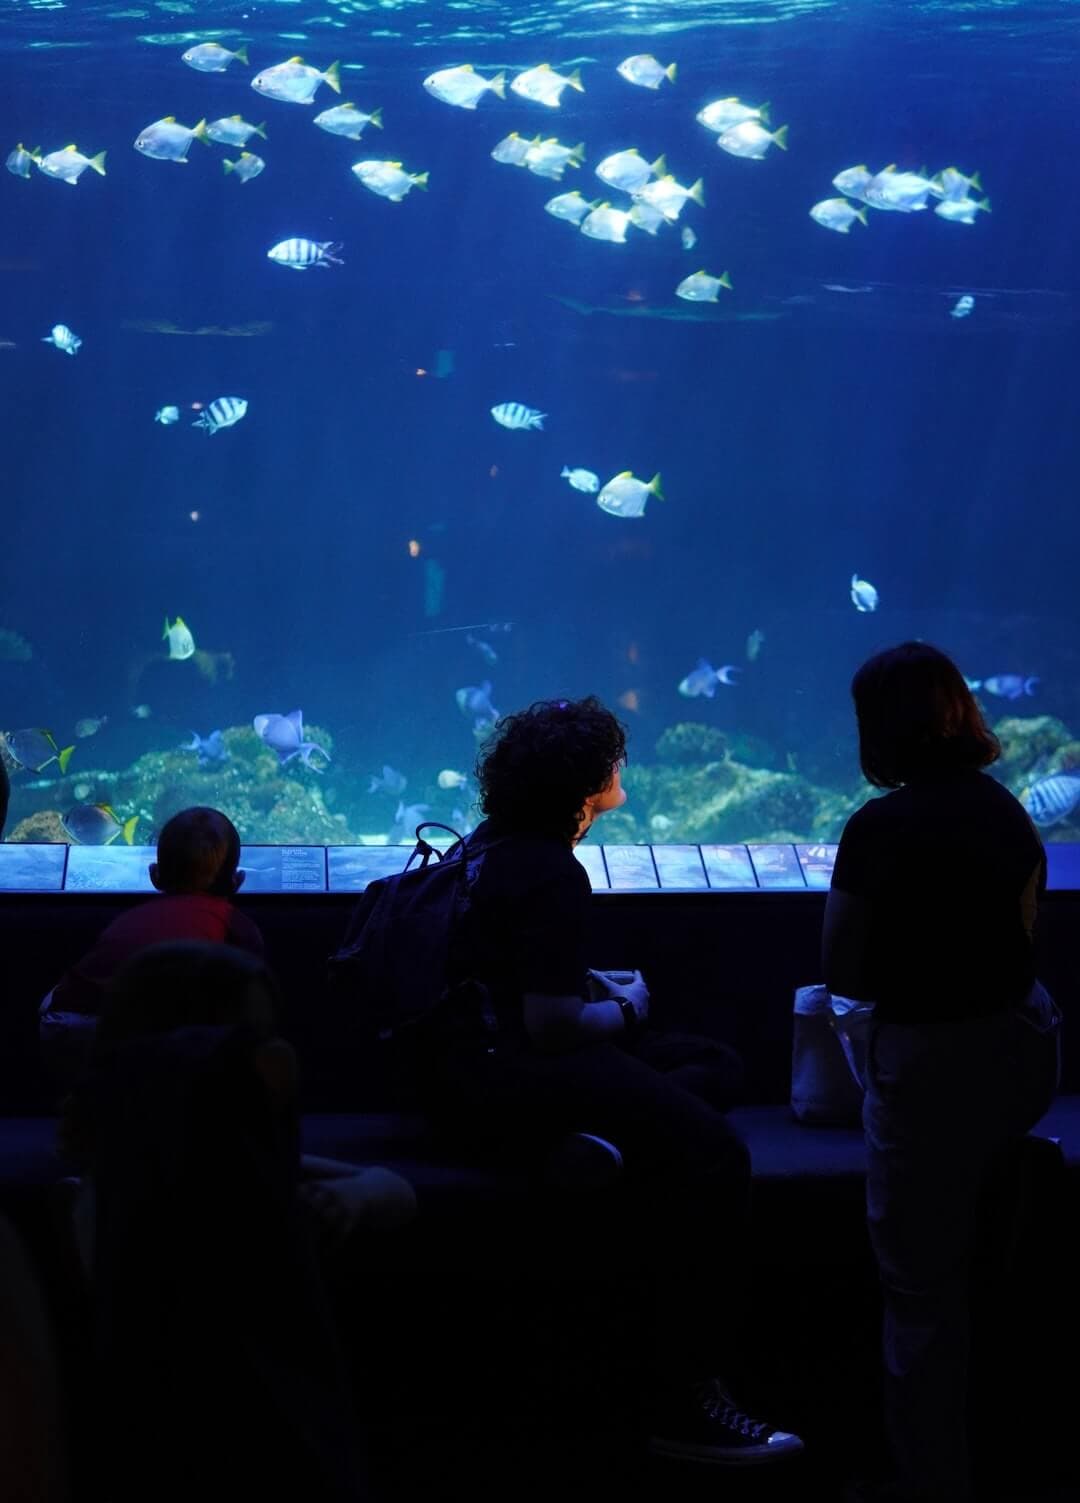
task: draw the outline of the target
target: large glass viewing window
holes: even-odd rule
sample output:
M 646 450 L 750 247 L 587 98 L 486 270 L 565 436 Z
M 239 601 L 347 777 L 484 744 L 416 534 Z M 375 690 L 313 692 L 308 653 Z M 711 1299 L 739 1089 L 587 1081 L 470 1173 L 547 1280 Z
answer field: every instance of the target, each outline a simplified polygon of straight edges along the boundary
M 404 843 L 425 815 L 465 830 L 477 820 L 474 759 L 495 718 L 538 699 L 597 694 L 628 726 L 627 804 L 597 834 L 613 843 L 831 842 L 871 791 L 860 776 L 848 684 L 857 665 L 878 648 L 921 637 L 953 655 L 1002 743 L 994 774 L 1027 800 L 1051 840 L 1080 834 L 1078 283 L 1077 5 L 903 0 L 454 0 L 279 0 L 0 0 L 2 489 L 0 747 L 13 782 L 7 840 L 151 843 L 165 819 L 190 803 L 221 807 L 250 844 Z

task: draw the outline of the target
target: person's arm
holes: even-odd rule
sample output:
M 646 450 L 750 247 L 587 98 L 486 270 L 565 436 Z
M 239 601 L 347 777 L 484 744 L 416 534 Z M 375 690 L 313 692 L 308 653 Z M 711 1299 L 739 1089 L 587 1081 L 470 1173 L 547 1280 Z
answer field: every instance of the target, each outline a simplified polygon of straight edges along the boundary
M 543 1052 L 555 1053 L 575 1049 L 586 1043 L 610 1037 L 617 1037 L 625 1032 L 626 1024 L 621 1007 L 616 1000 L 587 1001 L 578 995 L 551 995 L 527 991 L 523 999 L 523 1018 L 526 1031 L 534 1047 Z
M 104 985 L 93 975 L 87 973 L 90 957 L 86 957 L 67 971 L 49 994 L 49 1012 L 73 1012 L 96 1016 L 100 1015 L 105 995 Z
M 874 864 L 882 859 L 872 833 L 872 806 L 867 805 L 850 817 L 841 836 L 825 911 L 822 939 L 822 966 L 824 982 L 830 993 L 860 1001 L 875 1001 L 870 975 L 871 963 L 870 948 Z
M 859 1001 L 874 1001 L 867 965 L 871 906 L 870 901 L 833 887 L 827 899 L 822 938 L 822 966 L 825 985 L 831 994 Z

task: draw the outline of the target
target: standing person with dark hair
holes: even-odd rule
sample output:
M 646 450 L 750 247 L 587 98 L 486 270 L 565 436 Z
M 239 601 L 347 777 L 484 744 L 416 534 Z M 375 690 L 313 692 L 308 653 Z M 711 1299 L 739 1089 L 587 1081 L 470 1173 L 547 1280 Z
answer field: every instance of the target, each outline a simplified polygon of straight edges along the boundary
M 10 793 L 10 783 L 9 776 L 2 760 L 0 760 L 0 838 L 2 838 L 7 816 Z
M 867 803 L 849 819 L 840 843 L 826 910 L 823 944 L 824 977 L 830 992 L 875 1003 L 864 1114 L 868 1161 L 868 1223 L 883 1283 L 886 1416 L 900 1481 L 895 1497 L 927 1503 L 965 1503 L 970 1487 L 966 1424 L 969 1335 L 968 1283 L 978 1198 L 997 1162 L 1045 1113 L 1057 1086 L 1060 1014 L 1035 977 L 1032 936 L 1037 901 L 1045 886 L 1046 853 L 1020 801 L 983 771 L 1000 753 L 962 676 L 949 658 L 928 644 L 909 642 L 873 657 L 858 670 L 852 684 L 864 776 L 888 794 Z
M 745 1225 L 750 1169 L 748 1152 L 722 1114 L 731 1099 L 738 1064 L 730 1052 L 710 1041 L 652 1034 L 646 1027 L 650 994 L 639 972 L 602 973 L 586 967 L 592 891 L 573 849 L 600 815 L 626 801 L 620 781 L 626 746 L 622 725 L 594 698 L 540 702 L 500 721 L 478 758 L 483 821 L 468 838 L 469 903 L 452 944 L 451 976 L 474 984 L 454 991 L 415 1049 L 414 1066 L 430 1115 L 489 1145 L 542 1153 L 561 1141 L 608 1156 L 649 1209 L 657 1238 L 649 1253 L 658 1283 L 657 1384 L 650 1443 L 659 1454 L 730 1464 L 766 1462 L 802 1449 L 800 1438 L 747 1415 L 730 1394 L 733 1298 Z

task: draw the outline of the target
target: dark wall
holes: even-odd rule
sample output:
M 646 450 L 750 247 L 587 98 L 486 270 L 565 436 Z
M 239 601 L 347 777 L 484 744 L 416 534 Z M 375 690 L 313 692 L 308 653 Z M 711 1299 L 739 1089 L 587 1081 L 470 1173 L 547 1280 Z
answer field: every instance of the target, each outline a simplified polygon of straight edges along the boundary
M 594 960 L 600 968 L 639 966 L 653 990 L 653 1016 L 659 1022 L 724 1038 L 740 1050 L 748 1066 L 748 1100 L 764 1104 L 788 1099 L 793 988 L 820 980 L 819 945 L 824 893 L 757 893 L 739 894 L 607 894 L 594 897 Z M 305 1107 L 310 1110 L 345 1110 L 381 1105 L 372 1081 L 361 1087 L 363 1061 L 351 1056 L 326 1005 L 323 983 L 326 958 L 339 944 L 354 898 L 278 896 L 246 899 L 241 906 L 262 926 L 270 959 L 286 993 L 282 1029 L 300 1052 L 306 1086 Z M 52 1108 L 37 1072 L 37 1004 L 63 971 L 87 949 L 103 925 L 136 900 L 114 896 L 28 894 L 0 899 L 0 918 L 8 952 L 0 1024 L 0 1109 L 14 1114 Z M 1080 893 L 1048 893 L 1041 910 L 1038 940 L 1040 974 L 1069 1015 L 1080 1020 Z M 1064 1088 L 1080 1092 L 1080 1066 L 1067 1050 Z

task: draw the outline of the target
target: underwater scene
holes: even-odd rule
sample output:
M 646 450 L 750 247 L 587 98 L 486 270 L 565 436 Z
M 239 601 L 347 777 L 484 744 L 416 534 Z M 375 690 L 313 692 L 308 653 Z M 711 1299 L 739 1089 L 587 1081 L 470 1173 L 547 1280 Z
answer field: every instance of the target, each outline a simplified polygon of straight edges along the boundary
M 211 803 L 231 816 L 246 843 L 405 843 L 424 816 L 467 830 L 476 822 L 474 757 L 498 717 L 538 699 L 598 694 L 629 728 L 628 804 L 603 820 L 603 842 L 831 841 L 871 791 L 860 776 L 848 683 L 871 652 L 916 637 L 955 657 L 1004 748 L 993 773 L 1021 796 L 1049 839 L 1080 839 L 1080 224 L 1077 0 L 265 0 L 0 0 L 0 344 L 3 537 L 0 553 L 0 751 L 13 783 L 6 840 L 148 844 L 178 808 Z

